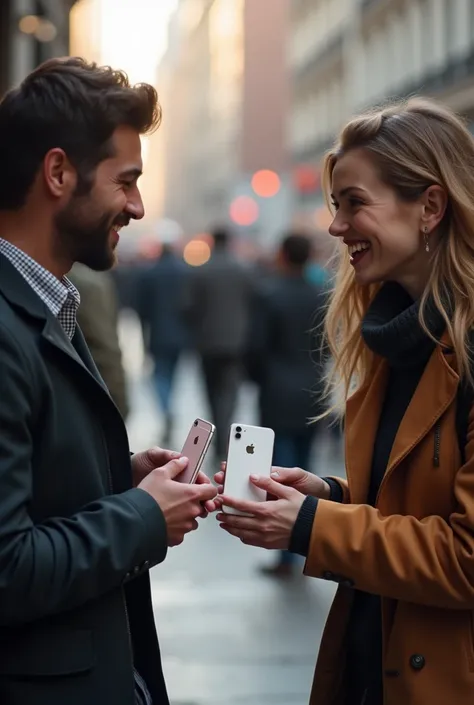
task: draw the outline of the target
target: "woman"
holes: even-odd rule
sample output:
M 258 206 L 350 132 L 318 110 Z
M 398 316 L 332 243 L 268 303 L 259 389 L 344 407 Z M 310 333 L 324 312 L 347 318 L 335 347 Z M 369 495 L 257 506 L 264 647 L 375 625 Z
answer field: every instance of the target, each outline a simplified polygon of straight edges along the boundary
M 466 447 L 459 447 L 456 425 L 457 394 L 460 383 L 473 384 L 469 361 L 469 334 L 474 325 L 474 140 L 458 118 L 448 110 L 428 101 L 413 100 L 356 118 L 347 125 L 325 163 L 325 183 L 333 201 L 334 219 L 329 232 L 342 243 L 338 277 L 325 327 L 335 362 L 335 384 L 340 378 L 344 386 L 347 482 L 314 478 L 300 470 L 275 470 L 276 478 L 251 480 L 277 498 L 262 505 L 236 502 L 224 496 L 221 502 L 254 515 L 252 519 L 219 514 L 223 528 L 246 543 L 269 548 L 286 548 L 306 556 L 305 574 L 337 582 L 339 587 L 321 645 L 311 699 L 313 705 L 468 705 L 474 702 L 474 413 L 470 412 Z

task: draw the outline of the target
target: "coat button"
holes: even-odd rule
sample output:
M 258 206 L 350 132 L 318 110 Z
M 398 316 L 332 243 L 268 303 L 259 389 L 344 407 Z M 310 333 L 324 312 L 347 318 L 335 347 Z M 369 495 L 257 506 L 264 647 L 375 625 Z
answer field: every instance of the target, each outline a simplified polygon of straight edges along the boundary
M 340 581 L 340 584 L 345 587 L 353 588 L 355 584 L 353 580 L 348 578 L 345 578 Z
M 410 666 L 415 670 L 421 670 L 424 668 L 426 661 L 425 663 L 425 659 L 422 655 L 418 654 L 417 654 L 410 656 Z

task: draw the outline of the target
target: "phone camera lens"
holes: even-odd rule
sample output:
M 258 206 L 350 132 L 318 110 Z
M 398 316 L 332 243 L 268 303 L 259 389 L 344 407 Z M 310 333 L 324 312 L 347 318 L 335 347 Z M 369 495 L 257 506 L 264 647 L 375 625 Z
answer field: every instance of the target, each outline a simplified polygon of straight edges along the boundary
M 241 437 L 241 433 L 236 433 L 236 439 L 240 439 Z
M 239 426 L 237 428 L 236 426 L 236 431 L 239 435 L 242 431 L 242 428 Z
M 194 423 L 195 428 L 198 424 L 198 422 L 196 419 L 194 422 Z

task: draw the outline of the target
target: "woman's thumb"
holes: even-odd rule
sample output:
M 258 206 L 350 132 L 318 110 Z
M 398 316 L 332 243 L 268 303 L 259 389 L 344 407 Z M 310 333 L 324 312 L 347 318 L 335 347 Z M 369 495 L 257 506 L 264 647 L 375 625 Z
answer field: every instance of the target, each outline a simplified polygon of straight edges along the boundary
M 272 470 L 271 476 L 276 482 L 285 483 L 291 482 L 292 483 L 302 478 L 303 472 L 300 468 L 291 468 L 273 467 Z

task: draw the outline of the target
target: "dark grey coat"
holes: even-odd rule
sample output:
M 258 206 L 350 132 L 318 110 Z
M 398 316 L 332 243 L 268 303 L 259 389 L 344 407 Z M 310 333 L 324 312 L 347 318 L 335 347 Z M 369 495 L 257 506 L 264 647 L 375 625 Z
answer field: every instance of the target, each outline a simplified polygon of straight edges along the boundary
M 322 329 L 326 300 L 325 290 L 298 276 L 277 275 L 263 286 L 256 296 L 252 308 L 252 324 L 249 339 L 247 359 L 250 375 L 260 388 L 260 401 L 261 423 L 281 433 L 291 433 L 303 430 L 309 419 L 321 412 L 320 400 L 324 365 L 321 353 Z
M 7 705 L 104 705 L 134 705 L 133 648 L 136 666 L 147 682 L 156 705 L 168 705 L 153 617 L 148 568 L 164 559 L 167 550 L 166 527 L 160 508 L 148 494 L 132 487 L 130 456 L 124 423 L 99 376 L 79 329 L 71 345 L 60 325 L 14 267 L 0 255 L 0 703 Z

